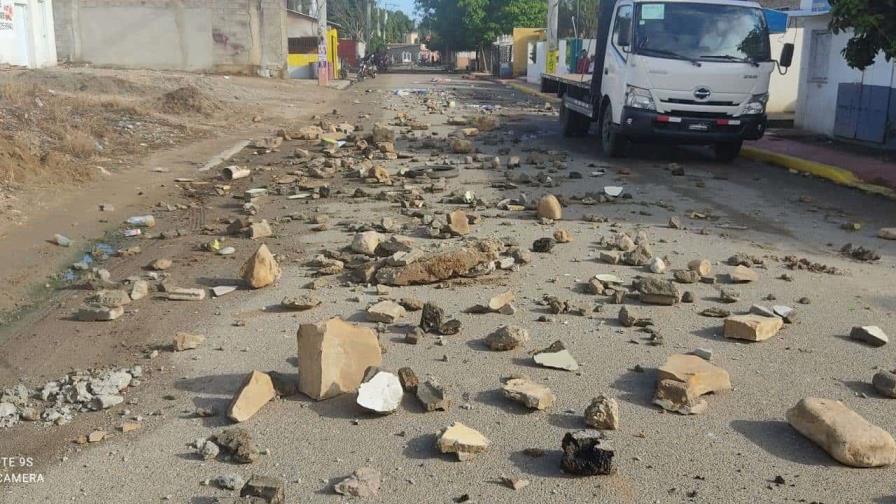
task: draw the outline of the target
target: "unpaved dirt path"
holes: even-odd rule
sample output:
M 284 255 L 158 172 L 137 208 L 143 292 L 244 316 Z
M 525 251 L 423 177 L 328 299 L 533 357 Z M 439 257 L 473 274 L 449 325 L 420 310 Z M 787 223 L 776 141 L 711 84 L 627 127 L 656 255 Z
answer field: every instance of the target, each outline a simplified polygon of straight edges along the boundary
M 893 347 L 869 348 L 844 337 L 853 325 L 875 324 L 894 334 L 894 244 L 873 238 L 877 228 L 891 224 L 895 203 L 746 161 L 718 166 L 701 151 L 636 146 L 628 159 L 607 161 L 587 141 L 562 139 L 554 117 L 512 107 L 526 98 L 493 84 L 449 78 L 432 84 L 428 75 L 386 75 L 351 88 L 321 107 L 339 107 L 340 119 L 369 126 L 403 111 L 432 124 L 439 143 L 458 128 L 445 125 L 445 116 L 428 114 L 412 99 L 393 95 L 398 88 L 422 88 L 455 94 L 459 113 L 475 113 L 473 105 L 501 103 L 509 114 L 499 132 L 479 138 L 478 148 L 490 154 L 503 147 L 525 159 L 528 149 L 568 151 L 571 156 L 564 169 L 539 170 L 525 163 L 520 173 L 550 175 L 559 185 L 550 189 L 530 184 L 507 190 L 491 187 L 506 174 L 464 166 L 447 191 L 470 191 L 492 203 L 525 192 L 533 199 L 549 191 L 568 198 L 600 193 L 604 185 L 623 185 L 632 199 L 588 206 L 571 199 L 561 223 L 541 226 L 529 212 L 502 212 L 490 207 L 468 210 L 484 217 L 473 229 L 474 238 L 513 236 L 523 247 L 563 226 L 575 237 L 515 272 L 500 272 L 476 281 L 392 289 L 389 298 L 412 296 L 438 304 L 462 321 L 462 332 L 439 341 L 429 335 L 417 346 L 403 343 L 403 328 L 396 324 L 381 335 L 386 369 L 410 366 L 421 376 L 434 375 L 451 389 L 456 405 L 448 412 L 424 413 L 415 399 L 407 395 L 398 413 L 383 418 L 360 411 L 351 394 L 316 403 L 300 395 L 274 401 L 243 425 L 269 453 L 250 467 L 197 459 L 187 444 L 230 424 L 222 415 L 198 420 L 189 414 L 198 406 L 223 412 L 244 375 L 253 369 L 295 373 L 295 333 L 299 324 L 338 316 L 366 324 L 363 309 L 381 296 L 367 286 L 337 283 L 312 292 L 324 301 L 317 309 L 296 314 L 274 309 L 283 297 L 309 293 L 301 287 L 314 278 L 305 259 L 351 242 L 344 226 L 393 218 L 426 249 L 456 246 L 459 241 L 422 238 L 418 224 L 387 199 L 345 197 L 359 187 L 374 194 L 383 189 L 340 176 L 335 197 L 297 202 L 275 194 L 261 201 L 259 216 L 275 223 L 276 236 L 263 241 L 282 258 L 283 278 L 274 286 L 194 303 L 145 300 L 112 324 L 67 321 L 84 294 L 67 292 L 43 316 L 9 336 L 20 353 L 9 353 L 7 382 L 26 374 L 33 385 L 71 366 L 142 363 L 150 372 L 145 384 L 128 392 L 129 403 L 104 413 L 82 414 L 64 428 L 21 423 L 0 436 L 0 453 L 36 453 L 46 483 L 3 487 L 2 502 L 206 502 L 232 493 L 199 484 L 220 474 L 265 474 L 286 480 L 287 502 L 334 502 L 330 484 L 365 464 L 382 470 L 385 483 L 376 502 L 449 502 L 467 493 L 475 502 L 891 502 L 893 469 L 859 470 L 841 466 L 785 423 L 783 412 L 807 395 L 839 399 L 883 429 L 896 433 L 891 400 L 879 397 L 868 384 L 875 368 L 893 368 Z M 618 325 L 615 304 L 587 316 L 555 315 L 552 322 L 536 322 L 546 311 L 535 303 L 547 294 L 595 306 L 607 300 L 581 293 L 576 284 L 597 273 L 614 273 L 626 281 L 648 274 L 643 269 L 596 263 L 600 238 L 640 229 L 647 232 L 656 253 L 678 268 L 695 258 L 708 257 L 719 275 L 731 270 L 723 261 L 737 252 L 766 258 L 759 282 L 737 287 L 742 300 L 723 308 L 742 313 L 754 303 L 791 305 L 799 310 L 799 319 L 767 343 L 743 344 L 721 338 L 721 321 L 698 316 L 700 309 L 718 306 L 718 286 L 692 284 L 697 302 L 668 308 L 629 303 L 636 316 L 653 318 L 665 344 L 650 346 L 646 334 Z M 656 368 L 670 355 L 712 347 L 714 363 L 730 371 L 733 391 L 706 398 L 710 406 L 704 415 L 687 417 L 663 412 L 651 404 Z M 149 242 L 140 256 L 109 262 L 113 278 L 126 277 L 158 256 L 175 259 L 170 274 L 186 287 L 229 283 L 258 244 L 244 239 L 227 239 L 238 251 L 229 259 L 196 249 L 211 236 L 192 235 L 182 238 Z M 560 440 L 565 432 L 585 427 L 580 414 L 593 396 L 610 394 L 621 403 L 621 428 L 608 434 L 620 469 L 610 477 L 568 478 L 558 468 Z M 433 433 L 457 420 L 482 431 L 493 443 L 489 452 L 462 464 L 436 452 Z M 522 373 L 552 388 L 558 403 L 547 412 L 529 412 L 501 396 L 499 378 Z M 582 368 L 573 374 L 534 366 L 526 351 L 543 347 L 562 338 Z M 234 191 L 271 184 L 271 177 L 291 172 L 287 157 L 295 143 L 286 142 L 280 153 L 241 158 L 271 170 L 234 184 Z M 526 327 L 533 336 L 526 348 L 506 353 L 489 352 L 480 340 L 502 323 Z M 135 414 L 144 417 L 144 429 L 81 448 L 64 443 L 99 426 L 108 430 Z M 462 313 L 507 288 L 515 292 L 518 311 L 512 315 Z M 840 276 L 787 270 L 777 258 L 796 255 L 845 270 Z M 209 336 L 201 349 L 173 355 L 163 349 L 179 329 Z M 873 265 L 848 260 L 836 252 L 846 241 L 879 249 L 884 258 Z M 228 197 L 209 197 L 203 211 L 207 222 L 238 214 L 239 204 Z M 194 218 L 190 212 L 162 214 L 161 229 L 175 229 Z M 427 214 L 457 208 L 439 201 L 448 193 L 424 193 Z M 531 485 L 515 493 L 497 482 L 502 475 L 531 479 Z M 400 140 L 399 150 L 418 149 L 418 161 L 389 163 L 393 174 L 399 165 L 419 166 L 430 152 Z M 314 215 L 329 215 L 330 230 L 312 232 Z M 860 232 L 843 231 L 841 222 L 862 221 Z M 669 229 L 670 216 L 682 217 L 686 230 Z M 671 176 L 670 160 L 685 167 L 685 176 Z M 183 193 L 170 193 L 169 203 L 188 203 Z M 527 447 L 544 449 L 541 459 L 525 455 Z M 143 358 L 153 346 L 163 350 L 155 360 Z M 607 223 L 586 222 L 585 215 L 605 216 Z M 402 322 L 416 324 L 420 314 L 411 312 Z M 599 165 L 607 168 L 604 177 L 590 177 Z M 135 203 L 124 212 L 149 209 Z M 570 180 L 572 170 L 585 177 Z M 710 218 L 688 218 L 694 212 Z

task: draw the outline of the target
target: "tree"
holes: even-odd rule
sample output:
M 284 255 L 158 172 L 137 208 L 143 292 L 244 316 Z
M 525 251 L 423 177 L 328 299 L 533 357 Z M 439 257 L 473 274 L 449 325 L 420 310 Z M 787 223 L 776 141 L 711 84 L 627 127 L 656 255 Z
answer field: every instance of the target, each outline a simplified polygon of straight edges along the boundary
M 596 34 L 597 24 L 597 0 L 560 0 L 558 16 L 558 32 L 560 37 L 565 37 L 594 38 Z
M 341 31 L 345 34 L 356 40 L 364 40 L 366 21 L 366 17 L 365 0 L 328 0 L 328 17 L 342 28 Z
M 415 26 L 414 21 L 407 16 L 403 11 L 389 11 L 388 19 L 385 28 L 385 37 L 387 42 L 392 43 L 399 43 L 404 42 L 406 35 L 412 32 Z
M 513 27 L 540 27 L 545 25 L 547 5 L 545 0 L 416 0 L 417 10 L 421 18 L 420 28 L 432 34 L 431 48 L 442 50 L 480 50 L 492 44 L 499 35 L 512 33 Z
M 882 52 L 888 62 L 896 56 L 896 0 L 830 0 L 832 20 L 829 27 L 836 34 L 851 30 L 852 36 L 842 52 L 850 67 L 863 70 L 874 63 L 878 53 Z

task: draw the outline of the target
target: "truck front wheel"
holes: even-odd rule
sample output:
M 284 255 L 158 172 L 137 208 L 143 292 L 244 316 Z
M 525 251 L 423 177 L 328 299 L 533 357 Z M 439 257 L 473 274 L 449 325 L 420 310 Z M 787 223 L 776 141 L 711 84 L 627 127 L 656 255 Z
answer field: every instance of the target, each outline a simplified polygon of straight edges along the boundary
M 611 157 L 624 157 L 627 145 L 627 139 L 617 131 L 612 122 L 612 109 L 609 103 L 604 108 L 601 117 L 600 132 L 602 149 L 605 154 Z
M 714 145 L 714 151 L 716 160 L 722 162 L 730 162 L 739 156 L 742 146 L 743 141 L 734 141 L 730 142 L 719 142 Z
M 563 135 L 567 137 L 579 137 L 587 135 L 590 124 L 590 118 L 580 113 L 570 109 L 566 106 L 565 102 L 561 102 L 560 109 L 560 118 Z

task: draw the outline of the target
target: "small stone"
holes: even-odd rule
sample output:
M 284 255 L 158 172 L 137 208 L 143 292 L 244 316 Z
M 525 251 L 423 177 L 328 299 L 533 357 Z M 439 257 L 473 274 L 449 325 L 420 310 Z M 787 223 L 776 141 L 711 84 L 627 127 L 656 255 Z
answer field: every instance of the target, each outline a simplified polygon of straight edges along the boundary
M 260 504 L 260 502 L 267 504 L 285 504 L 285 495 L 284 491 L 285 485 L 283 480 L 276 478 L 257 475 L 252 475 L 248 482 L 244 485 L 240 492 L 242 498 L 249 499 L 251 504 Z
M 322 301 L 314 295 L 309 294 L 307 295 L 303 295 L 296 297 L 286 297 L 281 300 L 280 306 L 285 309 L 289 310 L 304 311 L 309 310 L 320 305 Z
M 684 284 L 692 284 L 696 283 L 701 280 L 701 278 L 698 272 L 691 270 L 677 270 L 673 272 L 673 277 L 676 282 Z
M 107 432 L 100 430 L 95 430 L 90 433 L 87 437 L 88 443 L 97 443 L 102 441 L 106 438 Z
M 251 463 L 257 460 L 260 455 L 248 431 L 241 428 L 231 428 L 224 430 L 216 435 L 213 440 L 217 444 L 220 449 L 224 450 L 233 462 L 245 464 Z
M 198 288 L 185 288 L 175 287 L 170 289 L 166 289 L 165 296 L 166 299 L 174 301 L 200 301 L 205 299 L 206 293 L 204 289 Z
M 551 407 L 556 400 L 556 397 L 550 389 L 543 385 L 524 378 L 515 378 L 507 381 L 502 389 L 505 396 L 510 399 L 523 404 L 530 409 L 543 410 Z
M 417 398 L 428 412 L 439 410 L 446 411 L 450 409 L 452 402 L 445 388 L 441 385 L 432 379 L 426 381 L 418 384 L 416 394 Z
M 459 138 L 455 138 L 451 141 L 450 145 L 452 152 L 456 154 L 468 154 L 474 152 L 474 147 L 471 141 L 465 139 Z
M 376 254 L 376 250 L 382 240 L 382 235 L 375 231 L 368 231 L 356 234 L 351 245 L 351 250 L 355 252 L 369 256 L 373 256 Z
M 105 410 L 111 408 L 124 402 L 124 397 L 117 394 L 97 394 L 90 401 L 90 408 L 95 411 Z
M 748 283 L 757 281 L 759 277 L 757 273 L 753 270 L 743 265 L 739 265 L 730 273 L 730 277 L 733 283 Z
M 602 251 L 599 253 L 598 260 L 601 262 L 614 265 L 620 263 L 620 255 L 616 252 L 610 252 Z
M 538 253 L 548 253 L 553 249 L 557 242 L 552 238 L 546 237 L 544 238 L 540 238 L 534 241 L 532 247 L 532 251 Z
M 514 490 L 519 490 L 526 487 L 530 485 L 530 480 L 526 479 L 519 478 L 501 477 L 501 482 L 506 486 Z
M 680 218 L 675 216 L 671 216 L 668 222 L 668 224 L 669 228 L 674 229 L 682 229 L 682 226 Z
M 616 469 L 613 463 L 614 451 L 600 447 L 603 436 L 598 430 L 583 430 L 575 432 L 567 432 L 562 441 L 561 446 L 563 453 L 561 464 L 563 471 L 571 474 L 581 476 L 607 475 L 614 473 Z
M 886 466 L 896 462 L 896 442 L 889 433 L 872 424 L 839 401 L 819 398 L 805 398 L 786 412 L 787 421 L 799 432 L 817 444 L 839 462 L 851 467 L 873 467 Z
M 861 341 L 873 347 L 880 347 L 886 345 L 888 342 L 888 338 L 882 329 L 876 326 L 854 326 L 849 335 L 851 339 Z
M 469 220 L 465 212 L 461 210 L 455 210 L 448 214 L 448 222 L 447 226 L 451 234 L 455 236 L 467 236 L 471 231 Z
M 641 295 L 641 301 L 647 304 L 666 305 L 672 305 L 677 304 L 680 300 L 680 294 L 678 290 L 672 282 L 659 278 L 652 277 L 643 279 L 640 283 L 638 288 Z
M 740 300 L 740 293 L 736 291 L 730 289 L 722 288 L 720 291 L 720 296 L 719 298 L 721 302 L 729 304 L 735 303 Z
M 76 315 L 77 320 L 90 322 L 97 321 L 110 321 L 115 320 L 124 314 L 124 308 L 120 306 L 114 307 L 110 307 L 98 305 L 85 305 L 80 308 Z
M 691 354 L 701 358 L 707 361 L 711 361 L 713 356 L 713 350 L 708 348 L 698 348 L 691 352 Z
M 682 295 L 681 302 L 684 303 L 688 304 L 696 302 L 695 301 L 695 294 L 691 291 L 685 291 Z
M 403 367 L 398 370 L 398 377 L 403 390 L 408 393 L 416 394 L 419 383 L 419 379 L 413 370 L 409 367 Z
M 752 314 L 767 317 L 775 317 L 777 316 L 772 309 L 761 305 L 753 304 L 750 308 L 749 312 Z
M 500 312 L 506 309 L 506 307 L 512 303 L 514 299 L 514 295 L 512 291 L 508 291 L 492 297 L 488 303 L 488 308 L 493 312 Z
M 399 304 L 390 300 L 383 300 L 371 306 L 367 309 L 367 316 L 369 321 L 391 324 L 403 317 L 406 313 L 405 309 Z
M 786 323 L 791 324 L 796 320 L 797 314 L 796 310 L 787 306 L 781 305 L 775 305 L 772 309 L 774 314 L 782 318 Z
M 562 342 L 558 340 L 545 349 L 541 350 L 534 354 L 533 358 L 536 363 L 546 367 L 571 371 L 578 371 L 578 364 Z
M 540 218 L 544 218 L 552 220 L 560 220 L 562 217 L 562 208 L 559 201 L 556 196 L 549 194 L 542 197 L 538 202 L 536 208 L 536 215 Z
M 243 265 L 240 272 L 241 277 L 251 288 L 256 289 L 268 286 L 272 284 L 280 278 L 281 270 L 273 255 L 265 244 L 261 244 L 256 251 Z
M 479 432 L 459 422 L 455 422 L 448 427 L 442 430 L 438 435 L 437 445 L 441 453 L 455 453 L 459 461 L 464 461 L 473 459 L 477 455 L 487 450 L 491 441 Z
M 618 402 L 614 399 L 601 395 L 591 401 L 584 413 L 585 423 L 590 427 L 601 430 L 617 430 L 619 427 L 619 407 Z
M 423 308 L 424 304 L 422 300 L 415 298 L 410 297 L 406 297 L 399 300 L 399 304 L 407 310 L 412 312 L 419 311 Z
M 896 373 L 884 370 L 878 372 L 873 376 L 872 383 L 874 387 L 880 394 L 890 398 L 896 398 Z
M 233 398 L 228 409 L 227 417 L 236 422 L 242 422 L 247 420 L 257 413 L 266 404 L 277 396 L 271 377 L 267 374 L 259 371 L 253 371 L 245 377 L 240 389 Z
M 173 263 L 171 259 L 165 258 L 160 258 L 153 261 L 149 264 L 149 269 L 156 271 L 163 271 L 168 269 L 172 267 Z
M 405 335 L 405 341 L 406 343 L 415 345 L 419 343 L 420 340 L 424 335 L 423 331 L 418 327 L 414 327 L 412 330 L 408 331 Z
M 212 294 L 216 297 L 221 297 L 236 291 L 238 288 L 238 286 L 215 286 L 211 288 Z
M 883 239 L 890 240 L 896 240 L 896 228 L 890 227 L 892 228 L 881 228 L 878 232 L 878 237 Z
M 199 335 L 183 332 L 177 332 L 173 342 L 173 349 L 177 352 L 196 349 L 203 344 L 206 339 L 204 335 Z
M 136 280 L 131 287 L 130 294 L 130 298 L 135 301 L 144 298 L 149 295 L 150 289 L 149 281 L 143 280 Z
M 388 372 L 380 371 L 375 374 L 371 379 L 361 384 L 358 391 L 357 404 L 368 410 L 383 414 L 388 414 L 396 411 L 401 402 L 403 394 L 403 387 L 398 376 Z
M 557 229 L 553 234 L 554 240 L 558 243 L 569 243 L 573 241 L 572 234 L 568 230 L 564 229 Z
M 708 277 L 711 273 L 712 270 L 710 261 L 706 259 L 696 259 L 689 262 L 687 266 L 690 271 L 694 271 L 698 273 L 701 277 Z
M 230 474 L 226 475 L 220 475 L 214 478 L 213 483 L 216 486 L 222 489 L 229 490 L 235 490 L 241 488 L 245 483 L 242 477 L 236 474 Z
M 512 325 L 506 325 L 500 327 L 485 338 L 486 345 L 493 351 L 507 351 L 512 350 L 529 341 L 529 333 L 523 328 Z
M 657 257 L 653 257 L 648 263 L 648 267 L 651 272 L 657 274 L 663 274 L 666 270 L 667 267 L 665 262 L 661 258 Z
M 752 314 L 746 315 L 731 316 L 725 319 L 724 326 L 724 336 L 728 338 L 745 340 L 758 342 L 767 340 L 774 336 L 783 326 L 783 320 L 777 316 L 770 317 Z
M 368 498 L 377 496 L 381 485 L 381 475 L 378 470 L 368 467 L 363 467 L 354 471 L 352 475 L 335 484 L 333 488 L 336 493 L 353 497 Z

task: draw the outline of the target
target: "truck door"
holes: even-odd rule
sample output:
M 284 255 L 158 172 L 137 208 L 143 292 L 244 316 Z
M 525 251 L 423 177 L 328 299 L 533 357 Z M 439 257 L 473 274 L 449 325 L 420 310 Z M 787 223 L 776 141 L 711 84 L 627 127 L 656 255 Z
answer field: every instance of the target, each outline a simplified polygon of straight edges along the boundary
M 627 61 L 630 56 L 633 6 L 628 2 L 620 2 L 616 8 L 609 40 L 607 46 L 602 83 L 602 94 L 610 98 L 613 115 L 613 122 L 617 124 L 621 123 L 621 117 L 625 99 L 626 74 L 627 70 Z

